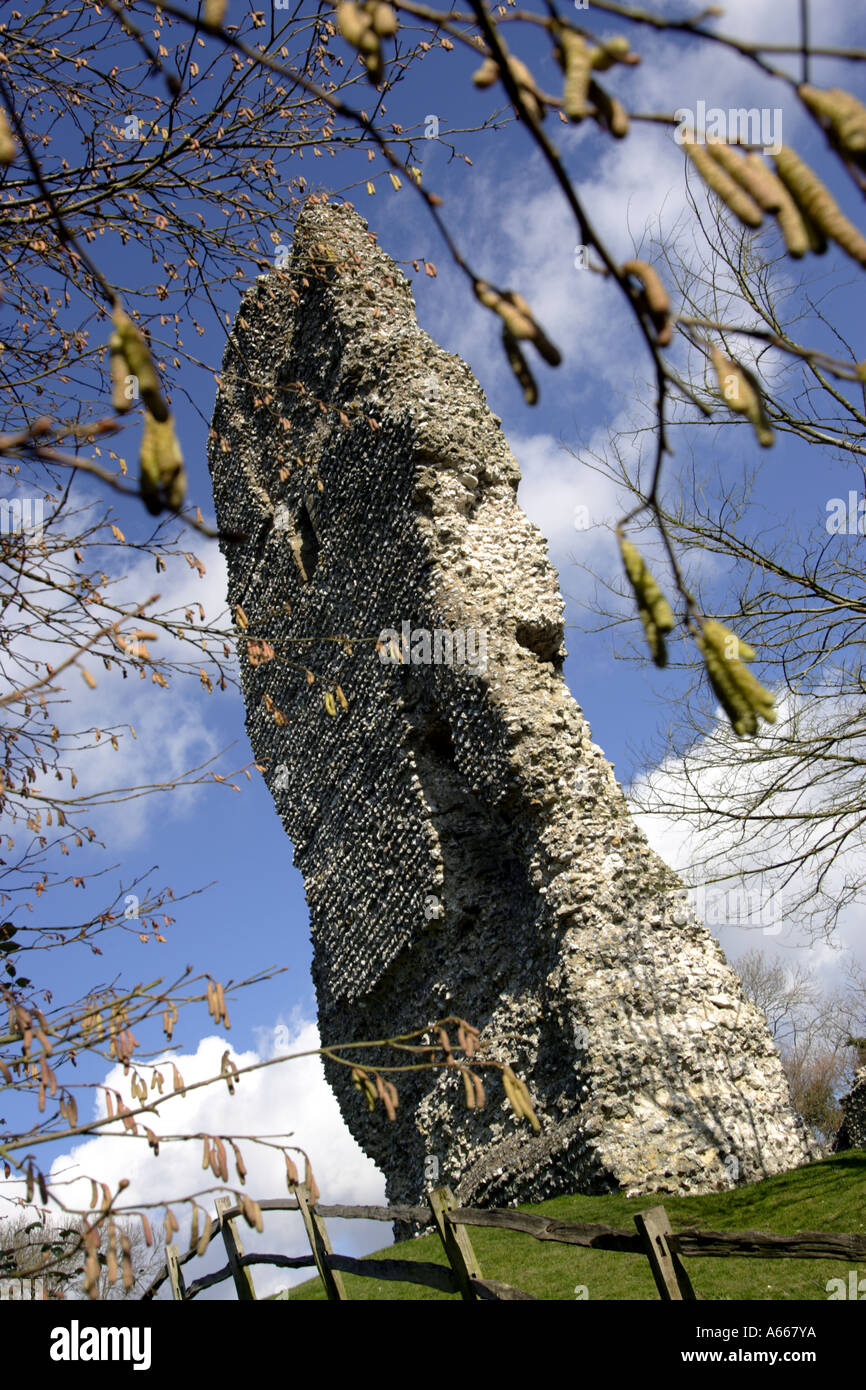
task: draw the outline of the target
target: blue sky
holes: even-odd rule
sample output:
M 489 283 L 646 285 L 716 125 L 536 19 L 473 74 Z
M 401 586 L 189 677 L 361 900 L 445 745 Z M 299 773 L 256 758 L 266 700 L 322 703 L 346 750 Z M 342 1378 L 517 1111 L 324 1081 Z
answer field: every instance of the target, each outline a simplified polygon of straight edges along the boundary
M 681 676 L 616 660 L 611 632 L 583 632 L 590 589 L 582 564 L 617 575 L 620 562 L 610 526 L 622 510 L 614 489 L 575 457 L 633 417 L 636 380 L 647 377 L 648 363 L 614 288 L 573 265 L 577 235 L 568 211 L 522 129 L 447 136 L 449 130 L 475 125 L 499 100 L 470 86 L 471 65 L 461 53 L 440 53 L 393 92 L 387 118 L 411 128 L 437 115 L 441 132 L 473 161 L 452 158 L 437 140 L 420 141 L 425 183 L 441 195 L 446 223 L 481 275 L 524 294 L 565 359 L 557 371 L 539 365 L 540 403 L 528 409 L 504 362 L 496 321 L 476 304 L 409 187 L 396 191 L 380 176 L 372 198 L 362 187 L 351 196 L 386 252 L 402 263 L 413 282 L 420 324 L 444 347 L 465 357 L 481 382 L 524 471 L 519 499 L 547 537 L 568 603 L 567 682 L 626 788 L 639 771 L 634 752 L 663 716 L 653 692 L 676 693 Z M 123 803 L 91 821 L 109 848 L 92 851 L 92 871 L 115 865 L 109 880 L 120 882 L 155 865 L 153 883 L 170 883 L 178 894 L 212 882 L 214 886 L 179 906 L 161 947 L 122 932 L 103 937 L 99 958 L 85 948 L 42 962 L 47 984 L 71 997 L 100 981 L 172 978 L 189 963 L 225 981 L 276 963 L 286 972 L 231 1001 L 231 1044 L 240 1063 L 316 1042 L 308 922 L 302 886 L 264 781 L 237 779 L 240 792 L 214 786 Z M 324 1201 L 381 1200 L 384 1181 L 349 1139 L 314 1061 L 266 1070 L 245 1080 L 232 1101 L 223 1088 L 165 1106 L 162 1126 L 226 1132 L 294 1132 L 310 1149 Z M 128 718 L 139 736 L 99 753 L 114 784 L 161 780 L 232 745 L 219 767 L 222 772 L 252 761 L 237 693 L 206 695 L 192 679 L 169 693 L 100 673 L 98 691 L 71 690 L 74 706 L 102 725 Z M 554 119 L 547 124 L 598 226 L 616 257 L 632 255 L 652 218 L 671 229 L 685 209 L 684 159 L 667 128 L 641 124 L 619 145 L 590 128 L 565 128 Z M 822 144 L 784 88 L 716 49 L 628 29 L 643 64 L 617 73 L 616 89 L 633 109 L 660 110 L 696 105 L 782 107 L 785 139 L 818 163 Z M 789 512 L 803 529 L 822 527 L 827 499 L 863 482 L 823 456 L 819 468 L 797 443 L 781 442 L 767 462 L 755 500 L 780 520 Z M 195 1189 L 200 1185 L 199 1148 L 166 1149 L 158 1162 L 123 1138 L 102 1138 L 57 1161 L 57 1171 L 133 1177 L 133 1195 Z M 200 579 L 183 562 L 157 581 L 143 570 L 128 581 L 203 605 L 212 620 L 225 608 L 225 571 L 216 544 L 194 540 L 207 571 Z M 177 410 L 192 499 L 211 515 L 205 449 L 214 380 L 203 372 L 193 388 L 197 409 L 179 401 Z M 794 34 L 797 0 L 736 1 L 726 7 L 724 30 L 748 38 Z M 203 1078 L 224 1047 L 202 1007 L 183 1016 L 176 1035 L 185 1079 Z M 813 7 L 814 43 L 865 44 L 866 15 L 835 2 Z M 384 169 L 343 158 L 303 161 L 310 187 L 339 187 Z M 750 459 L 757 449 L 744 427 L 694 439 L 705 458 Z M 282 1173 L 271 1158 L 248 1159 L 252 1195 L 269 1196 L 283 1189 Z M 862 345 L 863 290 L 839 295 L 839 326 Z M 388 1228 L 368 1226 L 338 1233 L 336 1248 L 375 1249 L 387 1239 Z M 652 823 L 647 832 L 672 861 L 686 853 L 678 828 Z M 268 1221 L 263 1239 L 267 1248 L 303 1248 L 295 1226 Z M 818 65 L 813 81 L 856 88 L 852 65 Z M 857 278 L 842 253 L 832 249 L 819 271 L 847 285 Z M 217 368 L 224 342 L 212 321 L 200 348 L 204 359 Z M 839 957 L 818 946 L 807 957 L 826 980 L 833 977 Z M 839 940 L 862 953 L 861 914 L 851 912 Z M 78 915 L 103 895 L 95 878 L 84 892 L 68 895 Z M 128 537 L 143 527 L 136 508 L 122 503 L 117 516 Z M 732 956 L 756 944 L 754 935 L 740 930 L 722 942 Z M 537 66 L 540 85 L 556 91 L 560 79 L 549 59 Z M 827 179 L 854 217 L 858 209 L 840 176 Z M 590 13 L 580 15 L 607 36 L 622 28 Z M 436 263 L 436 278 L 411 271 L 413 257 Z M 256 1284 L 265 1293 L 285 1279 L 261 1273 Z M 678 436 L 670 478 L 689 452 Z M 219 307 L 233 316 L 238 299 L 230 290 Z M 574 526 L 578 507 L 588 508 L 589 529 Z

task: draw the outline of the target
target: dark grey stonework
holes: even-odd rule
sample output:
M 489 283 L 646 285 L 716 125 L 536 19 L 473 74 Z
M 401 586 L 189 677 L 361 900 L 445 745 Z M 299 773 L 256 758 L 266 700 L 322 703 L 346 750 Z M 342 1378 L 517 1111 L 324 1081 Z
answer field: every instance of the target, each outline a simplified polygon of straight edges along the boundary
M 833 1151 L 839 1152 L 852 1148 L 866 1149 L 866 1066 L 858 1067 L 852 1087 L 841 1099 L 843 1114 L 843 1121 L 832 1145 Z
M 220 527 L 245 532 L 245 542 L 227 547 L 230 603 L 243 605 L 251 633 L 272 643 L 276 659 L 252 666 L 240 641 L 249 736 L 304 874 L 322 1040 L 338 1042 L 395 1034 L 455 1012 L 471 1020 L 527 1081 L 543 1128 L 539 1136 L 514 1118 L 491 1074 L 487 1109 L 467 1112 L 458 1075 L 423 1073 L 402 1077 L 397 1122 L 369 1110 L 343 1069 L 327 1067 L 349 1128 L 386 1174 L 390 1200 L 411 1203 L 438 1175 L 466 1202 L 504 1203 L 575 1191 L 705 1191 L 785 1170 L 809 1157 L 766 1024 L 687 902 L 685 889 L 631 820 L 621 789 L 563 680 L 563 602 L 543 537 L 516 504 L 519 468 L 470 368 L 419 330 L 408 283 L 350 208 L 308 203 L 299 221 L 290 266 L 262 278 L 243 300 L 226 350 L 209 458 Z M 339 685 L 349 705 L 331 716 L 322 699 Z M 397 638 L 391 652 L 377 639 L 389 628 Z M 458 644 L 449 664 L 445 632 Z

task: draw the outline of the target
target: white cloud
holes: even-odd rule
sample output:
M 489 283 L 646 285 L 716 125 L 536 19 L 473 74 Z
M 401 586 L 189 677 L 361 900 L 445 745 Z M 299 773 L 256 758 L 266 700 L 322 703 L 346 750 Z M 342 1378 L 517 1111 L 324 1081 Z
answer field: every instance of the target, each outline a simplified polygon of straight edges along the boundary
M 794 719 L 804 722 L 804 711 L 791 696 L 780 702 L 778 724 L 732 756 L 735 741 L 724 716 L 678 760 L 668 760 L 637 780 L 629 790 L 634 816 L 653 848 L 695 889 L 696 907 L 730 954 L 737 955 L 754 946 L 773 952 L 806 949 L 810 963 L 827 984 L 838 983 L 846 960 L 852 956 L 865 965 L 866 906 L 857 901 L 844 907 L 831 940 L 803 927 L 795 905 L 815 887 L 820 872 L 826 899 L 840 901 L 844 884 L 862 878 L 863 839 L 853 836 L 848 849 L 832 858 L 820 849 L 828 823 L 806 819 L 812 806 L 826 814 L 832 791 L 826 784 L 810 784 L 810 772 L 784 750 Z M 743 819 L 739 809 L 763 793 L 763 825 Z M 796 854 L 806 859 L 793 875 L 766 867 Z M 773 751 L 774 757 L 759 761 L 749 755 L 762 746 Z M 786 812 L 805 819 L 796 825 L 784 819 Z M 783 777 L 788 789 L 784 792 L 773 789 Z M 709 882 L 730 875 L 729 882 Z M 726 824 L 716 812 L 730 817 Z
M 59 761 L 72 761 L 77 779 L 75 797 L 97 796 L 111 789 L 167 784 L 217 755 L 227 740 L 219 731 L 220 719 L 239 698 L 232 689 L 207 695 L 196 675 L 199 653 L 194 644 L 161 630 L 148 645 L 153 657 L 193 664 L 192 673 L 169 676 L 169 690 L 152 683 L 150 668 L 143 666 L 144 680 L 134 667 L 105 669 L 100 659 L 88 653 L 51 683 L 58 695 L 45 697 L 57 704 L 56 718 L 63 737 L 62 750 L 68 737 L 78 749 Z M 102 589 L 108 603 L 128 611 L 154 593 L 160 596 L 147 612 L 181 616 L 188 607 L 199 617 L 199 603 L 210 625 L 225 615 L 226 567 L 217 544 L 195 537 L 195 552 L 205 565 L 204 578 L 181 557 L 168 557 L 166 572 L 155 576 L 152 557 L 127 549 L 106 551 L 104 561 L 108 577 Z M 157 821 L 188 815 L 202 793 L 200 788 L 173 790 L 171 796 L 141 796 L 87 815 L 99 837 L 109 824 L 113 846 L 122 847 L 138 841 Z M 64 641 L 47 646 L 52 633 L 47 624 L 15 639 L 8 671 L 15 656 L 43 661 L 48 653 L 55 668 L 75 650 L 62 616 L 56 627 Z M 102 622 L 110 622 L 115 613 L 92 608 L 90 623 L 72 630 L 82 638 L 92 634 Z M 61 595 L 34 583 L 42 602 L 53 608 L 62 608 Z M 233 749 L 231 768 L 247 760 L 247 749 Z M 79 666 L 86 669 L 97 684 L 93 690 L 84 683 Z M 118 748 L 114 748 L 106 731 L 116 729 Z M 126 635 L 137 626 L 135 621 L 123 624 Z M 147 615 L 137 625 L 148 628 Z
M 478 196 L 462 208 L 458 240 L 486 248 L 472 258 L 480 272 L 502 288 L 515 289 L 525 297 L 542 328 L 563 354 L 563 366 L 550 371 L 529 347 L 526 355 L 539 383 L 542 411 L 550 400 L 573 402 L 575 413 L 606 399 L 619 409 L 618 395 L 629 394 L 635 368 L 648 362 L 642 340 L 633 333 L 630 312 L 615 285 L 576 264 L 580 239 L 572 212 L 535 155 L 516 171 L 493 182 L 478 172 Z M 581 196 L 599 230 L 615 254 L 623 258 L 630 255 L 647 222 L 667 194 L 665 218 L 677 215 L 672 199 L 678 187 L 682 204 L 681 154 L 673 148 L 650 157 L 650 142 L 660 143 L 658 132 L 637 128 L 626 142 L 609 144 L 604 160 L 588 178 L 580 180 Z M 517 389 L 502 351 L 499 320 L 492 314 L 467 302 L 467 311 L 456 318 L 449 306 L 452 271 L 445 269 L 446 294 L 432 301 L 429 328 L 433 336 L 466 359 L 489 392 L 512 400 Z M 461 283 L 453 290 L 465 297 L 466 287 Z M 607 388 L 604 397 L 597 394 L 599 381 Z
M 613 392 L 631 393 L 634 371 L 647 371 L 647 354 L 620 293 L 610 282 L 574 267 L 575 248 L 580 238 L 576 222 L 540 153 L 526 143 L 508 169 L 482 149 L 463 197 L 449 213 L 449 224 L 476 271 L 501 287 L 516 289 L 528 300 L 539 322 L 564 355 L 563 367 L 550 372 L 528 348 L 529 361 L 537 363 L 542 411 L 554 395 L 597 411 L 599 383 Z M 547 124 L 586 211 L 613 256 L 623 261 L 639 247 L 649 226 L 667 238 L 678 225 L 684 247 L 688 244 L 692 216 L 686 195 L 684 156 L 668 126 L 637 121 L 623 142 L 601 134 L 592 122 L 565 128 L 549 116 Z M 746 58 L 709 41 L 661 34 L 602 15 L 596 19 L 601 34 L 626 30 L 643 61 L 639 66 L 613 70 L 605 80 L 633 111 L 669 113 L 703 100 L 710 106 L 783 109 L 783 139 L 795 143 L 812 125 L 787 84 L 775 79 Z M 493 396 L 517 391 L 500 345 L 498 320 L 472 303 L 464 278 L 447 263 L 440 267 L 439 294 L 424 299 L 432 335 L 465 358 Z M 708 27 L 747 39 L 794 40 L 799 26 L 797 0 L 738 0 Z M 840 41 L 851 22 L 850 8 L 839 3 L 813 8 L 812 41 L 828 44 Z M 797 54 L 774 59 L 781 69 L 798 71 Z M 466 303 L 466 313 L 453 314 L 454 296 Z M 691 185 L 699 201 L 705 196 L 695 176 Z
M 562 560 L 579 550 L 582 559 L 613 554 L 615 543 L 610 530 L 621 510 L 617 489 L 610 480 L 591 468 L 550 434 L 512 435 L 510 445 L 521 467 L 521 481 L 518 494 L 519 504 L 547 539 L 551 554 Z
M 239 1078 L 233 1098 L 223 1082 L 159 1102 L 159 1113 L 146 1121 L 155 1134 L 265 1135 L 303 1148 L 308 1152 L 324 1204 L 384 1204 L 384 1177 L 360 1149 L 346 1127 L 317 1055 L 267 1067 Z M 88 1209 L 91 1196 L 89 1177 L 108 1183 L 114 1193 L 121 1178 L 130 1180 L 119 1205 L 127 1209 L 138 1203 L 172 1201 L 181 1229 L 175 1238 L 183 1253 L 189 1236 L 189 1210 L 177 1199 L 193 1195 L 212 1216 L 214 1175 L 201 1169 L 202 1140 L 163 1144 L 157 1158 L 142 1138 L 105 1133 L 78 1144 L 52 1164 L 51 1179 L 65 1203 Z M 261 1236 L 239 1220 L 239 1230 L 245 1250 L 295 1255 L 310 1253 L 299 1215 L 295 1213 L 265 1213 Z M 285 1165 L 281 1152 L 240 1139 L 239 1144 L 248 1172 L 244 1191 L 257 1200 L 288 1196 Z M 232 1059 L 240 1069 L 271 1056 L 309 1051 L 320 1046 L 315 1024 L 296 1016 L 287 1024 L 263 1031 L 260 1051 L 232 1052 Z M 382 1248 L 392 1241 L 389 1223 L 346 1220 L 329 1225 L 335 1250 L 356 1255 Z M 202 1037 L 195 1052 L 173 1057 L 186 1085 L 217 1075 L 227 1042 L 224 1036 Z M 253 1268 L 258 1297 L 313 1276 L 314 1270 L 289 1271 L 265 1266 Z M 187 1284 L 226 1263 L 222 1242 L 216 1239 L 204 1257 L 183 1267 Z M 129 1084 L 118 1065 L 105 1076 L 104 1084 L 118 1090 L 131 1108 Z M 23 1191 L 21 1182 L 0 1182 L 0 1198 L 12 1199 Z M 229 1282 L 202 1296 L 225 1299 L 235 1297 Z M 156 1062 L 166 1077 L 166 1093 L 171 1089 L 170 1056 Z M 233 1164 L 229 1156 L 231 1186 L 237 1187 Z M 94 1107 L 94 1116 L 106 1114 L 101 1102 Z M 162 1211 L 150 1215 L 154 1225 L 162 1221 Z
M 799 0 L 725 0 L 723 16 L 714 22 L 714 28 L 719 32 L 754 42 L 761 41 L 796 44 L 799 40 Z M 851 34 L 852 7 L 841 0 L 823 0 L 822 4 L 809 6 L 811 43 L 829 45 L 843 41 L 850 42 Z M 788 55 L 784 65 L 796 64 L 798 60 L 796 55 Z

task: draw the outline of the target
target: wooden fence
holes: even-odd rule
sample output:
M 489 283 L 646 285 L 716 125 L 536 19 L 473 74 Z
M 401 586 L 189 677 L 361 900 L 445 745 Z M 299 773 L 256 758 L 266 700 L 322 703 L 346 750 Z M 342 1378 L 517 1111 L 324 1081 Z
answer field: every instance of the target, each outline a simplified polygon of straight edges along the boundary
M 785 1235 L 756 1231 L 726 1232 L 691 1230 L 672 1231 L 664 1206 L 656 1206 L 634 1216 L 636 1231 L 619 1230 L 600 1224 L 560 1221 L 511 1209 L 460 1208 L 447 1186 L 429 1193 L 429 1205 L 385 1207 L 311 1204 L 305 1186 L 299 1185 L 296 1198 L 260 1201 L 260 1211 L 300 1210 L 311 1253 L 296 1257 L 268 1254 L 245 1254 L 235 1224 L 242 1211 L 228 1196 L 217 1198 L 211 1237 L 221 1232 L 229 1262 L 221 1269 L 185 1285 L 182 1268 L 197 1255 L 194 1247 L 181 1256 L 176 1245 L 168 1245 L 166 1267 L 142 1296 L 149 1300 L 168 1279 L 174 1300 L 188 1301 L 204 1290 L 232 1278 L 239 1300 L 256 1300 L 251 1267 L 262 1264 L 285 1268 L 316 1268 L 329 1300 L 346 1300 L 343 1273 L 422 1286 L 461 1296 L 466 1301 L 535 1300 L 533 1295 L 483 1276 L 467 1230 L 472 1226 L 516 1231 L 543 1241 L 639 1255 L 648 1259 L 661 1300 L 694 1300 L 696 1296 L 683 1261 L 689 1257 L 723 1257 L 827 1259 L 853 1262 L 866 1261 L 866 1235 L 813 1232 Z M 397 1221 L 436 1229 L 448 1264 L 396 1259 L 362 1259 L 333 1253 L 325 1218 Z

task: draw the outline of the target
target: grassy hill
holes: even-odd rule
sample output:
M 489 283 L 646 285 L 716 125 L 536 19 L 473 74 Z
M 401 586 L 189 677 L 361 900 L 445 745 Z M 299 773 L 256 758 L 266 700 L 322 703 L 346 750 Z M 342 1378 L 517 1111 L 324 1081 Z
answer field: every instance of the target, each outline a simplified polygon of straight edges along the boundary
M 619 1195 L 562 1197 L 519 1208 L 559 1219 L 601 1223 L 634 1231 L 633 1215 L 662 1201 L 674 1230 L 689 1227 L 724 1230 L 758 1229 L 786 1234 L 809 1230 L 866 1233 L 866 1152 L 857 1149 L 734 1191 L 694 1197 L 629 1198 Z M 538 1242 L 520 1233 L 467 1227 L 484 1277 L 505 1281 L 541 1299 L 574 1300 L 576 1285 L 586 1285 L 589 1300 L 654 1299 L 658 1297 L 647 1260 L 640 1256 Z M 850 1266 L 842 1261 L 730 1258 L 688 1259 L 688 1273 L 699 1299 L 827 1300 L 827 1280 L 848 1277 Z M 418 1300 L 458 1298 L 421 1287 L 343 1275 L 349 1300 Z M 413 1259 L 447 1264 L 437 1234 L 383 1248 L 375 1257 Z M 325 1299 L 318 1277 L 292 1288 L 288 1297 L 297 1301 Z M 340 1250 L 337 1225 L 331 1232 L 334 1248 Z M 857 1278 L 866 1278 L 866 1266 L 860 1265 Z

